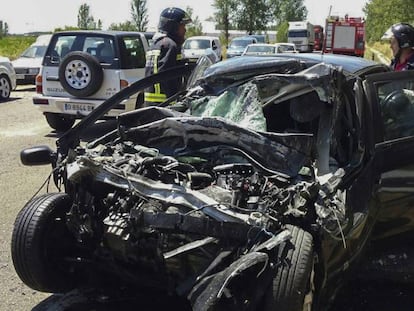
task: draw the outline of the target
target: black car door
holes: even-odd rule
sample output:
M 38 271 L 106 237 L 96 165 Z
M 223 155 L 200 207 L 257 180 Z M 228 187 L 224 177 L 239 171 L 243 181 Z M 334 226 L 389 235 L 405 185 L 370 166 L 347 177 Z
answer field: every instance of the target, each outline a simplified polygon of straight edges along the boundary
M 414 229 L 414 71 L 406 71 L 402 72 L 390 72 L 367 76 L 364 85 L 367 100 L 372 112 L 371 134 L 373 145 L 375 167 L 380 177 L 378 188 L 377 197 L 380 207 L 377 227 L 375 231 L 377 235 L 387 236 L 407 230 Z

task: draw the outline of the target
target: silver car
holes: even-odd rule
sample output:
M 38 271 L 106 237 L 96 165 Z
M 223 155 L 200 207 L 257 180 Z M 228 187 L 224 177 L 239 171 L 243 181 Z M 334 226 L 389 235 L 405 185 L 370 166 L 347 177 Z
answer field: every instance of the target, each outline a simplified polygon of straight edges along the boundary
M 10 97 L 10 92 L 16 88 L 16 74 L 12 64 L 9 58 L 0 56 L 0 101 L 4 101 Z

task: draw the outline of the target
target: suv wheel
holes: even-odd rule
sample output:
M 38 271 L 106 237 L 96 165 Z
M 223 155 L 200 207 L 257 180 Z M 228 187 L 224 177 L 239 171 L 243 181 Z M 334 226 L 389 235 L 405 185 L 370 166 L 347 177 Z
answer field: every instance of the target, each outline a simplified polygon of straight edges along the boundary
M 59 79 L 64 89 L 70 94 L 77 97 L 86 97 L 95 93 L 100 87 L 103 81 L 103 70 L 98 60 L 93 56 L 87 53 L 79 51 L 75 51 L 67 54 L 60 64 L 59 71 Z
M 49 126 L 59 132 L 63 132 L 68 130 L 72 127 L 75 122 L 75 118 L 71 116 L 64 115 L 52 113 L 45 113 L 45 116 Z
M 0 75 L 0 100 L 4 100 L 8 98 L 9 98 L 11 91 L 11 85 L 10 81 L 7 76 L 3 74 L 4 75 Z

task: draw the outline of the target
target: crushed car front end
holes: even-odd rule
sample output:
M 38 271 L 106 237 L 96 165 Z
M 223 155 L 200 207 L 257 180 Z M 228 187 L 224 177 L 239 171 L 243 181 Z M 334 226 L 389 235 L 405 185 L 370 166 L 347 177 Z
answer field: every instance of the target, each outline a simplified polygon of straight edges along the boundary
M 331 137 L 344 103 L 340 93 L 347 79 L 338 69 L 322 64 L 304 70 L 303 64 L 295 60 L 277 60 L 263 66 L 262 75 L 246 70 L 230 74 L 220 71 L 220 63 L 207 70 L 173 106 L 142 108 L 119 116 L 117 129 L 89 143 L 78 143 L 79 132 L 99 118 L 98 113 L 103 113 L 119 100 L 123 100 L 122 94 L 105 102 L 99 112 L 95 111 L 58 141 L 58 153 L 53 153 L 47 148 L 22 151 L 22 160 L 26 165 L 53 162 L 55 183 L 63 189 L 63 197 L 59 197 L 60 206 L 49 196 L 29 202 L 18 217 L 14 234 L 13 257 L 17 272 L 25 283 L 36 290 L 62 292 L 62 284 L 33 272 L 25 257 L 20 255 L 29 246 L 18 243 L 17 239 L 24 234 L 27 210 L 34 211 L 62 208 L 63 212 L 46 222 L 56 223 L 70 251 L 59 252 L 51 242 L 46 251 L 52 255 L 46 261 L 54 263 L 44 268 L 46 272 L 72 278 L 72 288 L 84 284 L 97 287 L 103 280 L 185 298 L 194 310 L 210 310 L 224 308 L 231 310 L 302 310 L 304 304 L 312 305 L 312 296 L 320 293 L 325 285 L 329 263 L 323 252 L 322 235 L 330 236 L 336 245 L 346 249 L 345 236 L 352 226 L 347 211 L 347 174 L 359 165 L 353 152 L 362 152 L 357 137 L 344 131 L 333 142 Z M 305 120 L 303 113 L 296 111 L 296 118 L 313 126 L 301 131 L 290 128 L 268 131 L 277 116 L 266 115 L 266 105 L 282 103 L 287 93 L 305 97 L 310 92 L 318 94 L 318 102 L 312 120 Z M 342 137 L 346 139 L 347 153 L 334 159 Z M 67 268 L 64 272 L 56 266 L 63 261 Z M 358 133 L 358 125 L 354 124 L 352 132 Z M 354 113 L 347 111 L 347 117 L 355 118 Z

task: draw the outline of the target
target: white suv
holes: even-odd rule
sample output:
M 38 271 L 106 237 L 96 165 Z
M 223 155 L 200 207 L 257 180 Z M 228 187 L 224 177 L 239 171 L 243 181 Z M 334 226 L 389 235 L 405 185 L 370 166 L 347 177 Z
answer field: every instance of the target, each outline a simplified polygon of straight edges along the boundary
M 66 131 L 73 125 L 76 119 L 84 117 L 107 99 L 132 83 L 145 76 L 145 55 L 148 48 L 148 44 L 144 34 L 139 32 L 105 31 L 66 31 L 53 34 L 43 60 L 40 73 L 36 78 L 36 94 L 33 98 L 33 102 L 44 114 L 49 125 L 57 131 Z M 142 99 L 138 96 L 127 100 L 110 111 L 105 117 L 113 117 L 123 112 L 133 110 Z

